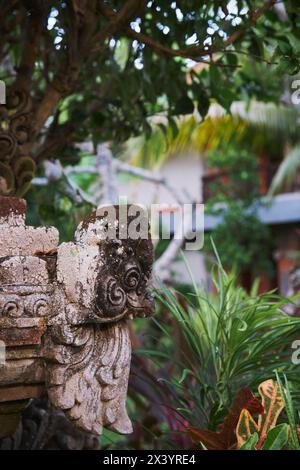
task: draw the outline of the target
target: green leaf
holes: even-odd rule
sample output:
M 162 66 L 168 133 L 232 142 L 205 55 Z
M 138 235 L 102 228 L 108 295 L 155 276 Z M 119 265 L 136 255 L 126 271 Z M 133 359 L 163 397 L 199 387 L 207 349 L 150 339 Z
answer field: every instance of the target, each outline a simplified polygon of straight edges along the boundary
M 169 125 L 171 129 L 172 133 L 172 137 L 174 140 L 177 136 L 179 132 L 179 131 L 178 127 L 174 118 L 170 117 L 169 118 Z
M 250 47 L 250 51 L 254 54 L 261 57 L 264 57 L 264 48 L 263 39 L 259 37 L 258 36 L 255 31 L 254 29 L 252 32 L 252 34 Z
M 292 57 L 292 58 L 284 56 L 280 58 L 280 61 L 277 70 L 278 74 L 288 74 L 292 75 L 296 73 L 299 67 L 299 64 L 297 60 Z
M 256 450 L 256 447 L 255 447 L 258 441 L 258 433 L 256 432 L 254 432 L 246 442 L 241 446 L 239 450 Z
M 285 55 L 289 55 L 293 53 L 293 49 L 289 41 L 286 37 L 282 37 L 277 39 L 277 45 L 281 52 Z
M 284 374 L 285 384 L 285 390 L 282 381 L 279 375 L 277 370 L 275 370 L 276 377 L 284 403 L 285 403 L 286 412 L 290 428 L 291 439 L 294 449 L 300 450 L 300 446 L 297 431 L 297 427 L 295 417 L 295 413 L 291 396 L 289 384 L 285 375 Z
M 197 107 L 200 114 L 203 119 L 204 119 L 208 111 L 210 105 L 210 101 L 208 96 L 205 90 L 201 89 L 200 90 L 197 97 L 198 103 Z
M 128 59 L 130 48 L 129 42 L 127 38 L 122 38 L 118 41 L 117 46 L 115 52 L 115 57 L 116 61 L 120 67 L 121 70 L 124 70 L 126 63 Z
M 233 53 L 230 53 L 226 55 L 226 59 L 228 64 L 232 67 L 236 67 L 238 65 L 238 61 L 237 54 Z
M 185 382 L 184 381 L 188 375 L 192 375 L 193 377 L 193 371 L 189 369 L 184 369 L 182 373 L 182 375 L 180 379 L 179 378 L 179 383 Z
M 284 423 L 279 425 L 278 425 L 269 431 L 262 447 L 262 450 L 280 450 L 287 444 L 288 438 L 288 429 L 289 431 L 288 424 Z
M 220 71 L 216 65 L 211 65 L 209 71 L 210 80 L 210 84 L 212 92 L 213 95 L 218 94 L 218 90 L 220 86 L 220 83 L 222 83 L 222 78 L 220 72 Z
M 273 196 L 276 194 L 285 190 L 290 190 L 294 182 L 300 167 L 300 144 L 294 146 L 280 164 L 274 177 L 269 191 L 269 195 Z
M 194 110 L 194 105 L 191 99 L 186 95 L 184 95 L 178 100 L 175 106 L 175 114 L 178 115 L 192 114 Z

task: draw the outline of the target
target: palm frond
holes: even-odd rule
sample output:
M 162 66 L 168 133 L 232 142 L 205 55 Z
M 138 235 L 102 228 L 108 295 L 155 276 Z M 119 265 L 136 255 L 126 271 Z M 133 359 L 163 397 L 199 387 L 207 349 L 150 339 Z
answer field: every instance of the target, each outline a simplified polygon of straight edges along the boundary
M 269 192 L 269 196 L 272 196 L 281 192 L 291 189 L 298 171 L 300 170 L 300 144 L 298 144 L 288 153 L 280 165 L 273 179 Z
M 168 122 L 166 118 L 162 116 L 154 119 L 151 124 L 151 136 L 142 135 L 131 139 L 127 142 L 125 151 L 123 153 L 122 157 L 133 165 L 151 169 L 159 168 L 164 162 L 174 155 L 192 148 L 191 140 L 194 130 L 197 125 L 197 119 L 193 115 L 186 118 L 176 119 Z
M 244 102 L 238 102 L 234 103 L 231 110 L 233 115 L 241 119 L 251 128 L 256 132 L 259 132 L 264 134 L 267 139 L 269 137 L 278 139 L 279 138 L 291 142 L 297 140 L 299 135 L 299 115 L 296 109 L 291 106 L 277 105 L 273 103 L 265 103 L 254 101 L 247 107 Z
M 244 102 L 235 102 L 232 107 L 231 114 L 226 114 L 224 110 L 219 106 L 212 104 L 206 118 L 200 122 L 195 115 L 172 119 L 169 123 L 165 116 L 154 117 L 151 121 L 152 132 L 150 136 L 142 136 L 128 141 L 124 158 L 129 159 L 133 165 L 149 168 L 155 168 L 160 166 L 171 157 L 189 152 L 204 156 L 208 150 L 214 150 L 234 143 L 245 146 L 254 152 L 258 152 L 262 149 L 269 148 L 282 149 L 284 143 L 288 142 L 293 145 L 299 141 L 299 117 L 296 109 L 292 107 L 259 102 L 252 102 L 248 104 Z

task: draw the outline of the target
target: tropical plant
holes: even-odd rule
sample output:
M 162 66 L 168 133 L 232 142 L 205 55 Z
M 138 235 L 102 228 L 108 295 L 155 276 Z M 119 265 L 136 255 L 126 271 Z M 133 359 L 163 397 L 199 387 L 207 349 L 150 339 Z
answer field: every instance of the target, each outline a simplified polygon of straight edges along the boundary
M 239 449 L 244 446 L 250 437 L 255 433 L 258 437 L 255 447 L 257 449 L 262 449 L 264 445 L 266 447 L 274 446 L 274 442 L 282 435 L 286 438 L 285 443 L 282 439 L 281 444 L 284 445 L 287 443 L 288 437 L 287 427 L 276 429 L 277 420 L 284 407 L 284 401 L 278 384 L 272 380 L 267 380 L 260 384 L 258 388 L 262 401 L 263 410 L 260 414 L 257 423 L 252 417 L 247 409 L 242 409 L 236 429 L 237 445 Z
M 227 274 L 219 263 L 213 276 L 216 294 L 212 295 L 195 285 L 192 292 L 184 295 L 164 286 L 156 295 L 161 311 L 159 319 L 154 318 L 155 336 L 161 331 L 161 335 L 156 341 L 150 333 L 145 338 L 145 348 L 135 351 L 152 360 L 152 379 L 141 367 L 139 381 L 145 380 L 144 397 L 148 397 L 156 407 L 172 414 L 173 418 L 172 432 L 182 432 L 186 426 L 215 430 L 225 417 L 235 395 L 243 387 L 256 387 L 265 380 L 274 375 L 274 369 L 284 371 L 291 384 L 291 390 L 295 403 L 299 404 L 299 394 L 295 393 L 294 387 L 299 386 L 299 378 L 295 367 L 290 360 L 290 348 L 293 340 L 300 332 L 300 319 L 290 317 L 281 310 L 288 299 L 280 298 L 272 292 L 258 295 L 255 287 L 249 295 L 238 285 L 235 275 Z M 147 386 L 156 389 L 158 381 L 160 391 L 155 402 L 155 391 L 147 393 Z M 174 427 L 174 416 L 177 416 L 177 425 Z
M 290 386 L 286 376 L 284 374 L 284 385 L 277 371 L 276 372 L 276 376 L 277 382 L 279 386 L 281 394 L 285 407 L 285 409 L 289 424 L 291 447 L 297 450 L 300 450 L 300 434 L 296 422 L 296 413 L 294 405 L 291 394 Z
M 216 226 L 211 235 L 205 236 L 205 249 L 209 251 L 211 246 L 210 239 L 212 237 L 219 251 L 221 260 L 226 269 L 237 271 L 238 275 L 242 275 L 247 272 L 251 274 L 252 281 L 258 276 L 264 273 L 271 279 L 273 275 L 273 266 L 271 260 L 271 255 L 273 246 L 270 229 L 259 220 L 254 211 L 246 211 L 244 206 L 236 202 L 228 202 L 224 211 L 222 221 Z M 255 258 L 256 262 L 252 263 Z
M 286 155 L 279 167 L 274 177 L 269 191 L 269 195 L 272 196 L 284 190 L 285 191 L 291 189 L 300 169 L 300 145 L 299 143 L 293 147 L 292 147 Z
M 206 207 L 213 209 L 216 203 L 232 201 L 238 201 L 242 202 L 244 207 L 250 206 L 260 197 L 258 176 L 258 164 L 257 159 L 254 153 L 245 148 L 236 147 L 233 142 L 233 145 L 226 144 L 217 149 L 208 151 L 206 156 L 207 160 L 207 165 L 212 168 L 217 168 L 224 177 L 211 181 L 209 191 L 211 195 L 206 203 Z
M 252 393 L 250 389 L 240 389 L 230 410 L 224 421 L 217 432 L 190 427 L 186 429 L 196 445 L 202 444 L 206 449 L 215 450 L 279 450 L 288 446 L 291 434 L 289 425 L 286 423 L 277 424 L 278 419 L 286 404 L 283 398 L 286 392 L 280 384 L 270 379 L 260 384 L 258 388 L 261 399 L 261 403 Z M 299 441 L 296 434 L 295 449 L 299 447 Z M 256 414 L 259 416 L 257 421 L 253 418 Z
M 272 239 L 269 228 L 260 221 L 256 214 L 257 207 L 261 202 L 261 195 L 259 191 L 258 170 L 258 164 L 256 156 L 251 151 L 224 141 L 218 148 L 207 152 L 207 164 L 221 172 L 222 177 L 211 181 L 209 187 L 209 196 L 206 202 L 206 212 L 221 216 L 221 220 L 213 230 L 211 234 L 206 234 L 205 241 L 205 248 L 209 249 L 211 235 L 218 248 L 222 262 L 228 270 L 237 270 L 238 274 L 250 273 L 254 277 L 264 273 L 271 277 L 273 273 L 271 258 L 272 244 Z M 254 258 L 257 263 L 252 263 Z
M 200 444 L 209 450 L 232 450 L 237 448 L 237 442 L 236 429 L 238 425 L 241 412 L 248 413 L 250 417 L 253 415 L 263 413 L 264 409 L 258 399 L 254 396 L 249 388 L 244 388 L 239 390 L 234 400 L 233 404 L 223 422 L 219 427 L 217 431 L 206 430 L 193 427 L 188 427 L 186 430 L 194 442 L 198 447 Z
M 219 153 L 226 163 L 225 153 L 234 149 L 238 152 L 248 151 L 257 161 L 257 155 L 265 153 L 278 163 L 278 168 L 273 178 L 268 194 L 272 196 L 283 191 L 290 191 L 300 168 L 299 133 L 299 113 L 295 107 L 287 104 L 276 104 L 253 101 L 249 103 L 246 101 L 233 103 L 230 116 L 214 103 L 205 119 L 200 119 L 195 115 L 177 118 L 167 124 L 166 118 L 160 121 L 154 120 L 152 124 L 152 133 L 150 137 L 144 136 L 129 140 L 125 154 L 129 158 L 137 165 L 152 167 L 160 166 L 168 159 L 175 155 L 190 152 L 200 155 L 208 166 L 214 163 L 210 156 Z M 277 98 L 280 102 L 279 85 Z
M 252 102 L 248 107 L 243 103 L 235 103 L 232 107 L 232 117 L 222 116 L 214 120 L 216 125 L 215 129 L 211 130 L 208 148 L 218 149 L 224 147 L 224 142 L 230 145 L 235 144 L 236 147 L 249 149 L 258 155 L 265 152 L 279 164 L 269 189 L 269 195 L 273 196 L 278 193 L 291 190 L 300 168 L 299 127 L 299 110 L 290 103 L 276 104 L 258 102 Z M 223 124 L 224 119 L 227 124 L 227 135 L 224 139 Z M 205 140 L 205 126 L 203 126 L 204 132 L 200 141 Z M 209 125 L 205 124 L 208 131 Z
M 288 381 L 284 375 L 286 388 L 283 387 L 282 381 L 276 371 L 277 383 L 270 379 L 259 385 L 259 390 L 262 400 L 263 412 L 260 414 L 257 422 L 253 419 L 247 409 L 242 409 L 236 429 L 237 448 L 241 450 L 279 450 L 285 448 L 296 450 L 300 450 L 300 444 L 295 419 L 293 404 L 290 393 Z M 289 424 L 285 423 L 277 424 L 278 419 L 285 408 Z
M 260 145 L 265 141 L 265 147 L 274 154 L 281 157 L 282 160 L 274 176 L 269 189 L 269 195 L 273 196 L 278 193 L 291 190 L 298 174 L 300 169 L 299 121 L 299 111 L 297 107 L 290 104 L 276 106 L 272 105 L 264 105 L 260 103 L 253 108 L 252 112 L 242 112 L 241 116 L 245 121 L 249 128 L 260 134 Z M 278 147 L 274 153 L 274 142 Z M 271 141 L 273 138 L 273 145 Z

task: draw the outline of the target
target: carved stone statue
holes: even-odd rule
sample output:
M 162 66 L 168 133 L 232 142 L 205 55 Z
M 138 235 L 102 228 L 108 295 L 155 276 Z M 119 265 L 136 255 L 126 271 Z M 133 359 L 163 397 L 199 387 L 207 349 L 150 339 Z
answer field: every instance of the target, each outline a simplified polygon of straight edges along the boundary
M 81 430 L 100 435 L 104 426 L 120 433 L 129 433 L 133 430 L 126 411 L 126 400 L 131 354 L 131 347 L 127 322 L 137 316 L 147 316 L 152 312 L 153 302 L 147 288 L 151 274 L 152 256 L 152 243 L 147 229 L 147 237 L 120 238 L 119 207 L 109 206 L 90 216 L 80 224 L 75 234 L 75 241 L 58 245 L 58 233 L 55 228 L 29 227 L 25 225 L 26 204 L 23 200 L 9 197 L 0 197 L 0 340 L 5 346 L 6 359 L 0 365 L 0 437 L 4 437 L 14 432 L 27 399 L 42 396 L 46 391 L 53 406 L 62 412 Z M 126 206 L 129 221 L 135 218 L 129 213 L 143 211 L 137 206 Z M 113 222 L 116 237 L 107 238 L 107 227 Z M 118 212 L 114 222 L 107 215 L 112 207 Z M 142 215 L 143 222 L 148 224 L 146 216 Z

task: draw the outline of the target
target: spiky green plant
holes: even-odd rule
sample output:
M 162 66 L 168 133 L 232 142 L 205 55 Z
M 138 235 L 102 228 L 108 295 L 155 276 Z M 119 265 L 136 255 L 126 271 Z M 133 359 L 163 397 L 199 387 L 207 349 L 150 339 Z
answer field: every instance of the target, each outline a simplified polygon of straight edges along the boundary
M 283 377 L 284 381 L 284 385 L 276 369 L 276 379 L 280 389 L 281 396 L 282 396 L 289 425 L 290 429 L 292 449 L 296 450 L 300 450 L 300 446 L 298 437 L 296 421 L 296 414 L 293 401 L 289 383 L 285 374 Z
M 165 322 L 161 318 L 154 318 L 155 327 L 161 331 L 161 335 L 156 346 L 138 351 L 153 360 L 160 369 L 156 376 L 165 387 L 167 400 L 163 405 L 179 412 L 180 419 L 192 425 L 213 429 L 221 421 L 229 407 L 237 391 L 244 386 L 256 388 L 262 381 L 274 376 L 274 370 L 283 371 L 292 383 L 300 382 L 295 366 L 291 363 L 291 344 L 295 337 L 300 337 L 300 318 L 289 317 L 281 310 L 288 299 L 277 297 L 274 292 L 258 295 L 255 287 L 249 296 L 238 284 L 238 280 L 234 275 L 225 273 L 219 261 L 213 276 L 216 294 L 212 295 L 204 289 L 200 288 L 193 281 L 193 291 L 184 295 L 163 286 L 155 292 L 159 303 L 169 314 Z M 178 331 L 181 337 L 178 341 Z

